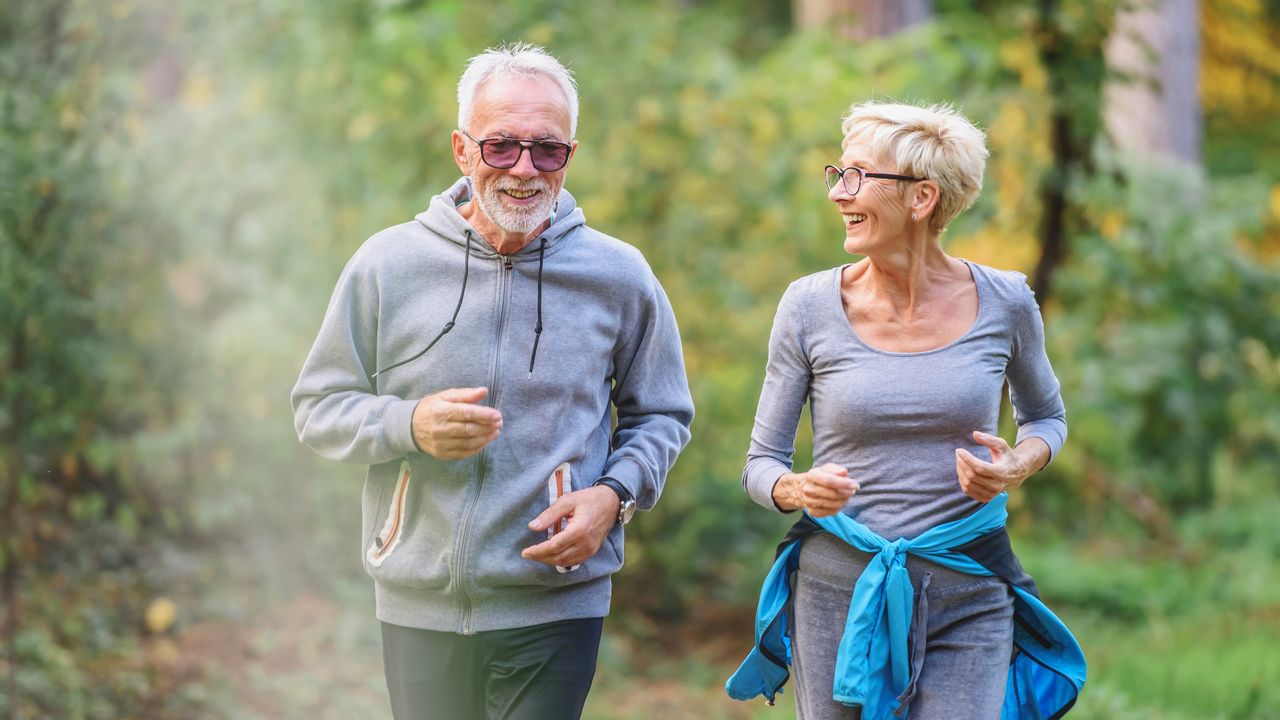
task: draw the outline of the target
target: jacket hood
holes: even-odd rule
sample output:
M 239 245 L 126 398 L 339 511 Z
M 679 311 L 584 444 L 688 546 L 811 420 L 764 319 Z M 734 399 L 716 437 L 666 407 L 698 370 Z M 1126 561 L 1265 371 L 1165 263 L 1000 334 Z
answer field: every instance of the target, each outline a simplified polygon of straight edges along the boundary
M 459 206 L 472 199 L 474 193 L 470 177 L 463 176 L 444 192 L 432 197 L 428 208 L 416 216 L 416 220 L 435 234 L 460 246 L 467 247 L 466 231 L 471 230 L 474 239 L 470 244 L 472 256 L 491 258 L 499 256 L 497 252 L 457 210 Z M 510 257 L 517 262 L 538 260 L 539 243 L 535 240 L 546 238 L 546 255 L 553 254 L 561 243 L 569 240 L 573 230 L 585 224 L 585 216 L 570 193 L 562 188 L 557 199 L 555 210 L 555 222 L 532 242 Z

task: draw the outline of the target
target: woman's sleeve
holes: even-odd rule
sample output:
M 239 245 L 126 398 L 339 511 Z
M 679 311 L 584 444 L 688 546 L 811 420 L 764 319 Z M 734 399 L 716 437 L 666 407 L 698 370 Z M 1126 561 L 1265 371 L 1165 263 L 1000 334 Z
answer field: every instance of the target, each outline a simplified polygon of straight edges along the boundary
M 1028 438 L 1037 437 L 1044 441 L 1050 449 L 1050 458 L 1056 457 L 1067 437 L 1065 410 L 1060 391 L 1060 384 L 1053 371 L 1046 352 L 1043 321 L 1033 293 L 1024 283 L 1015 315 L 1011 360 L 1007 369 L 1010 397 L 1018 430 L 1015 445 Z
M 804 312 L 797 289 L 794 283 L 781 298 L 770 336 L 767 366 L 753 428 L 747 462 L 742 475 L 742 484 L 753 500 L 767 509 L 780 511 L 772 499 L 772 489 L 781 475 L 791 470 L 797 427 L 803 406 L 808 396 L 812 373 L 805 345 Z

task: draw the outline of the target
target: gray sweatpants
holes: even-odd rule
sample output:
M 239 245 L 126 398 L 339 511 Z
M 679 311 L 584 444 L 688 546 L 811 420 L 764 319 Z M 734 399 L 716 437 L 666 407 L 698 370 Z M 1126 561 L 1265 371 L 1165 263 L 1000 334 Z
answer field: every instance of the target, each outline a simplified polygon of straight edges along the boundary
M 913 587 L 918 590 L 928 574 L 926 594 L 928 603 L 927 644 L 915 698 L 908 707 L 909 720 L 999 720 L 1012 648 L 1013 622 L 1012 595 L 999 578 L 968 575 L 911 555 L 906 563 Z M 851 547 L 828 533 L 820 533 L 804 539 L 795 580 L 793 624 L 794 687 L 798 720 L 860 719 L 861 711 L 841 704 L 831 699 L 838 642 L 844 629 L 854 584 L 872 556 Z

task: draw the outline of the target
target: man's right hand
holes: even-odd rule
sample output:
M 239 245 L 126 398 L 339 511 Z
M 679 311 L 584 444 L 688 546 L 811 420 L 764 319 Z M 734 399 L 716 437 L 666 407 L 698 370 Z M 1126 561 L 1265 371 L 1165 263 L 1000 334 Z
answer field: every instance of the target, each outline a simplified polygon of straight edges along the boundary
M 453 460 L 469 457 L 476 454 L 487 444 L 498 437 L 502 427 L 502 415 L 497 409 L 477 404 L 489 395 L 486 387 L 472 388 L 450 388 L 422 398 L 415 407 L 412 419 L 413 438 L 419 450 L 438 459 Z

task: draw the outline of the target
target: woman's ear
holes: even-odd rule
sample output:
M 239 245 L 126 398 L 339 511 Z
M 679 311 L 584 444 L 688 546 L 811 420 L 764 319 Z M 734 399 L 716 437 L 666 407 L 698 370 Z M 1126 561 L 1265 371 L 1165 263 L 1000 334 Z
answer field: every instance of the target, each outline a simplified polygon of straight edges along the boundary
M 940 192 L 937 184 L 929 180 L 922 180 L 915 183 L 915 189 L 909 206 L 913 220 L 926 219 L 931 215 L 937 204 Z

